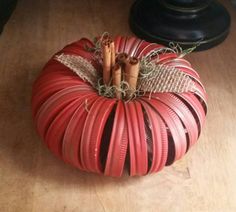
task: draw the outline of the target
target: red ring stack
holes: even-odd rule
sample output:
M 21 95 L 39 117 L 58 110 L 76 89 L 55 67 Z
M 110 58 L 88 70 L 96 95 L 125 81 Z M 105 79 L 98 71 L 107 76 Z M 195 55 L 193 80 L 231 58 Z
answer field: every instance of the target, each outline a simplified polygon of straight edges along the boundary
M 195 83 L 197 92 L 173 93 L 168 92 L 147 94 L 128 102 L 118 99 L 99 96 L 97 91 L 87 82 L 86 82 L 64 65 L 53 58 L 48 62 L 33 85 L 32 102 L 32 109 L 33 117 L 38 133 L 50 150 L 58 157 L 64 161 L 82 170 L 112 176 L 121 176 L 126 166 L 131 176 L 138 175 L 143 175 L 160 171 L 165 165 L 169 165 L 182 157 L 197 140 L 201 132 L 205 119 L 207 107 L 206 102 L 207 96 L 198 74 L 185 59 L 180 58 L 174 53 L 159 54 L 158 63 L 176 67 L 183 72 L 187 73 Z M 114 40 L 116 53 L 126 53 L 131 56 L 141 58 L 155 49 L 162 48 L 160 44 L 149 43 L 134 37 L 130 38 L 118 36 Z M 94 43 L 84 38 L 67 46 L 57 54 L 79 55 L 88 61 L 100 72 L 101 65 L 92 52 L 87 51 L 84 46 L 94 48 Z

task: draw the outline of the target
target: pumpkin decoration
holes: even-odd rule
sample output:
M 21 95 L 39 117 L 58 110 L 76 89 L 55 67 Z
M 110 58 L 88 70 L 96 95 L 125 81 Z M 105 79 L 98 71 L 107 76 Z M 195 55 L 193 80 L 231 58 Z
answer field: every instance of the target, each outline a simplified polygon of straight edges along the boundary
M 144 41 L 134 37 L 127 37 L 117 36 L 114 40 L 107 33 L 92 42 L 85 38 L 66 46 L 51 58 L 33 85 L 32 100 L 32 109 L 33 117 L 38 133 L 50 150 L 58 157 L 64 161 L 82 170 L 112 176 L 121 176 L 126 166 L 131 176 L 138 175 L 143 175 L 160 171 L 165 165 L 169 165 L 182 157 L 197 140 L 201 132 L 207 111 L 206 98 L 206 93 L 198 74 L 191 66 L 189 62 L 182 58 L 184 52 L 180 53 L 173 48 L 165 47 L 161 45 Z

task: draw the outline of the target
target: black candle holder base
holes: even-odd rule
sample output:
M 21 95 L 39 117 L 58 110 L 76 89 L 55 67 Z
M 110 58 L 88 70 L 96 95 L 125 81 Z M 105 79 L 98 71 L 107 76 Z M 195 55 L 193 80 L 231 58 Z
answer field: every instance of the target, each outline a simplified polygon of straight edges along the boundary
M 176 1 L 178 3 L 173 4 L 174 1 L 154 0 L 138 0 L 132 5 L 130 13 L 130 28 L 137 36 L 148 41 L 160 43 L 168 46 L 170 42 L 178 43 L 184 49 L 192 47 L 198 44 L 197 51 L 208 49 L 222 42 L 228 36 L 230 25 L 230 17 L 226 9 L 219 3 L 215 1 L 200 1 L 202 4 L 197 3 L 188 5 L 184 4 L 179 4 L 180 0 Z
M 15 8 L 17 3 L 17 0 L 0 0 L 0 35 L 2 32 L 5 24 L 6 24 Z

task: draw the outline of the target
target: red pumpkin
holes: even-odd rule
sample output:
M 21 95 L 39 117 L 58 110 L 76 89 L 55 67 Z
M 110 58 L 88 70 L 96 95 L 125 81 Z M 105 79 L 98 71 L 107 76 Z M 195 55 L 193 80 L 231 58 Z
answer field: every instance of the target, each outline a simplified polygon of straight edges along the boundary
M 167 92 L 147 94 L 128 102 L 98 95 L 97 91 L 87 82 L 83 80 L 77 75 L 64 65 L 53 58 L 47 63 L 42 72 L 34 84 L 32 98 L 32 109 L 34 121 L 39 134 L 49 149 L 57 156 L 66 162 L 84 171 L 94 172 L 111 176 L 121 176 L 126 165 L 131 176 L 151 173 L 160 171 L 165 165 L 169 165 L 181 158 L 198 139 L 204 123 L 206 112 L 206 93 L 197 73 L 185 59 L 181 59 L 174 53 L 159 54 L 158 63 L 176 67 L 183 72 L 187 73 L 195 83 L 198 92 L 172 93 Z M 118 36 L 115 40 L 116 53 L 123 52 L 141 58 L 151 51 L 163 47 L 158 44 L 149 43 L 140 39 L 123 37 Z M 56 55 L 61 53 L 81 56 L 92 64 L 97 71 L 101 71 L 101 65 L 92 52 L 87 51 L 84 47 L 94 47 L 93 43 L 85 38 L 67 46 Z

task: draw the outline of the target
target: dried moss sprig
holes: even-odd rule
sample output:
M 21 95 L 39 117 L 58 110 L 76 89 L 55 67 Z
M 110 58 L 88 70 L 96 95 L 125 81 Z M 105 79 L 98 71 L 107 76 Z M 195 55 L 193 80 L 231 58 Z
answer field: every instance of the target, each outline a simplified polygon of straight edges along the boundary
M 84 49 L 87 51 L 96 53 L 94 52 L 101 52 L 101 47 L 102 39 L 103 41 L 105 37 L 109 37 L 111 35 L 107 32 L 105 32 L 100 36 L 102 37 L 95 37 L 93 40 L 94 47 L 90 47 L 85 44 Z
M 197 42 L 196 43 L 193 47 L 183 50 L 182 51 L 180 55 L 179 53 L 179 58 L 182 58 L 188 54 L 192 53 L 197 47 L 201 45 L 201 41 L 204 39 L 202 39 Z
M 183 50 L 183 49 L 180 45 L 179 43 L 170 42 L 169 44 L 170 48 L 172 48 L 178 56 L 180 58 L 182 58 L 188 54 L 192 53 L 197 47 L 201 45 L 201 41 L 203 40 L 203 38 L 199 40 L 200 41 L 195 42 L 195 44 L 191 47 Z
M 158 48 L 151 51 L 146 55 L 141 59 L 143 59 L 150 62 L 151 61 L 155 59 L 156 62 L 160 61 L 159 60 L 159 55 L 162 55 L 168 53 L 175 53 L 175 50 L 171 48 L 167 47 L 161 47 L 163 48 Z

